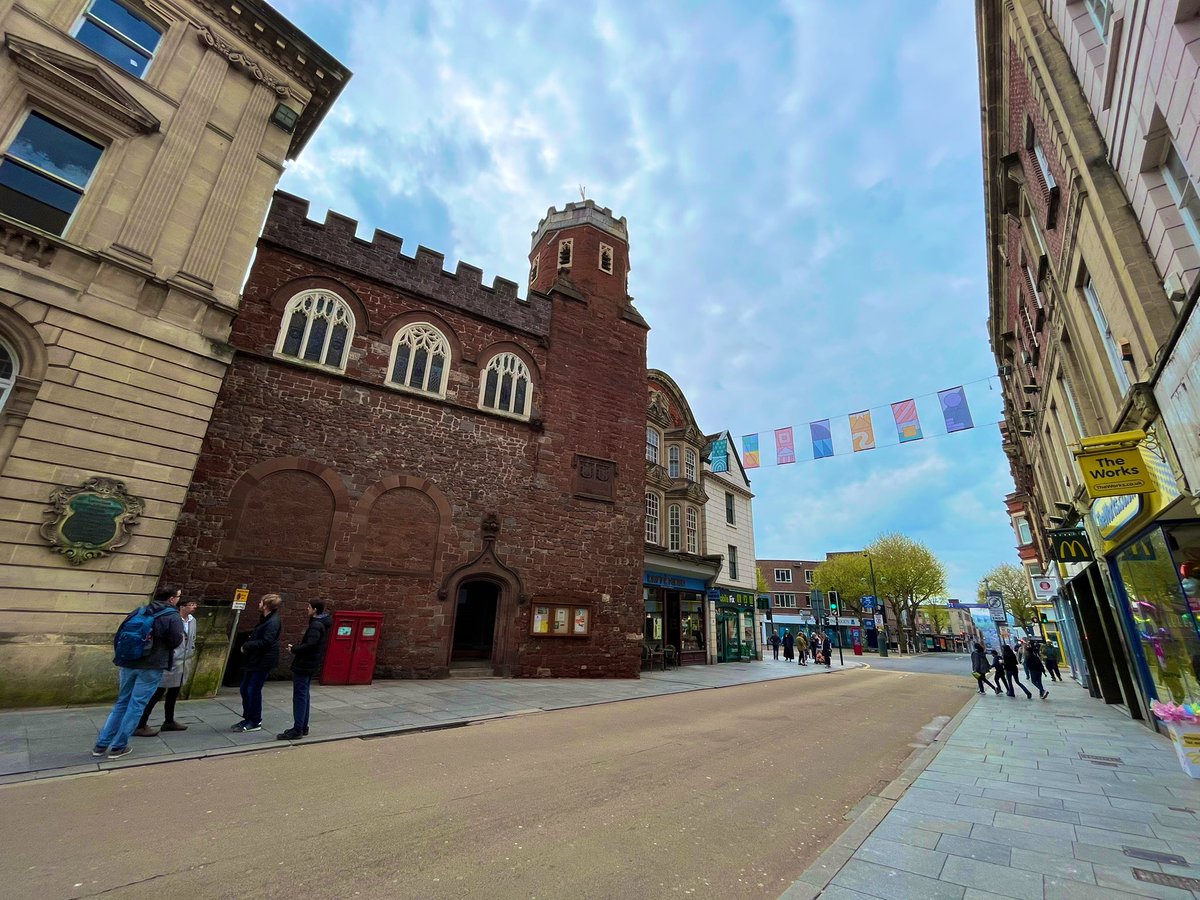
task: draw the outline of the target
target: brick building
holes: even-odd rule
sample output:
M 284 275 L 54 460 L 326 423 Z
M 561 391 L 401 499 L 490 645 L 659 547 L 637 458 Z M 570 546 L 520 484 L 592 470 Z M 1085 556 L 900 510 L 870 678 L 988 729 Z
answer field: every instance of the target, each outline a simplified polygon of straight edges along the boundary
M 309 220 L 305 201 L 276 193 L 231 339 L 235 351 L 167 564 L 167 577 L 209 596 L 226 597 L 244 581 L 255 595 L 277 590 L 288 600 L 326 598 L 338 609 L 383 611 L 377 674 L 435 678 L 455 667 L 484 667 L 501 675 L 636 676 L 641 661 L 643 508 L 641 442 L 646 406 L 646 325 L 627 295 L 628 249 L 626 224 L 589 200 L 549 211 L 533 234 L 528 300 L 519 300 L 515 283 L 498 278 L 487 288 L 478 269 L 461 262 L 453 274 L 443 270 L 443 256 L 422 247 L 405 257 L 398 238 L 377 231 L 371 243 L 355 238 L 356 223 L 331 212 L 323 225 Z M 285 602 L 284 641 L 300 632 L 303 604 Z
M 824 561 L 767 559 L 758 559 L 756 565 L 766 583 L 771 600 L 770 618 L 763 626 L 765 640 L 773 630 L 780 635 L 785 627 L 794 634 L 799 626 L 809 633 L 816 625 L 810 599 L 816 568 Z

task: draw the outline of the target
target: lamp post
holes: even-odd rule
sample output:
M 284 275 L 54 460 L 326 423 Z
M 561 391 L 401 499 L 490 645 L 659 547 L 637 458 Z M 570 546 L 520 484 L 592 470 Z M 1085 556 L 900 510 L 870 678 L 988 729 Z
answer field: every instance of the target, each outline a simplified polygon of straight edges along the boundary
M 875 572 L 873 566 L 873 559 L 869 551 L 864 550 L 863 555 L 867 558 L 869 563 L 873 594 L 876 599 L 881 617 L 877 633 L 878 654 L 880 658 L 888 658 L 888 649 L 886 623 L 886 604 L 878 594 Z

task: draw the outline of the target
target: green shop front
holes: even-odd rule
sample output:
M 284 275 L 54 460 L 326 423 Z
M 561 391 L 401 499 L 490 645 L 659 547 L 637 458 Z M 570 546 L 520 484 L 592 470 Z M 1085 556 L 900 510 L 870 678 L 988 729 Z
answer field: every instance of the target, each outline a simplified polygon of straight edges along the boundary
M 759 631 L 755 624 L 757 605 L 756 594 L 723 588 L 712 588 L 709 593 L 715 606 L 716 638 L 716 659 L 717 663 L 755 660 L 760 658 Z

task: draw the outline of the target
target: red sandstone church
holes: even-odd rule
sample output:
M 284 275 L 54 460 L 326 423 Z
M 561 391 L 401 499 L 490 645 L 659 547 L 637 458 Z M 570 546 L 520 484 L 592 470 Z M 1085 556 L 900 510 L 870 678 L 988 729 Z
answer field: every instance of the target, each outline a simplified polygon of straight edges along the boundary
M 308 220 L 306 201 L 278 192 L 269 215 L 231 339 L 234 353 L 163 576 L 201 596 L 228 597 L 244 582 L 255 596 L 277 591 L 285 596 L 285 640 L 299 633 L 306 599 L 324 598 L 339 609 L 383 612 L 377 674 L 435 678 L 458 666 L 486 666 L 499 675 L 633 677 L 639 672 L 643 632 L 644 433 L 646 410 L 646 324 L 627 295 L 628 249 L 626 223 L 590 200 L 549 211 L 533 234 L 528 299 L 518 299 L 516 284 L 499 278 L 485 287 L 480 270 L 461 262 L 453 274 L 443 271 L 443 256 L 419 246 L 414 257 L 401 254 L 401 239 L 377 231 L 371 243 L 355 238 L 355 222 L 330 212 L 324 224 Z

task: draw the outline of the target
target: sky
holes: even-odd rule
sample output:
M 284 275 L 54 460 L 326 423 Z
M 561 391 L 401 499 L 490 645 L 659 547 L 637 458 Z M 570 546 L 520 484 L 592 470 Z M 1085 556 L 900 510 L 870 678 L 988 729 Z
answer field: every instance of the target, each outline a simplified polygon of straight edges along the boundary
M 546 210 L 586 196 L 628 220 L 633 301 L 650 325 L 648 362 L 677 380 L 705 432 L 761 433 L 764 466 L 751 472 L 757 558 L 823 559 L 825 552 L 860 548 L 883 532 L 900 531 L 928 545 L 948 569 L 948 596 L 968 599 L 987 568 L 1018 559 L 1002 498 L 1014 489 L 997 427 L 1002 404 L 988 341 L 980 124 L 973 5 L 959 0 L 754 0 L 726 2 L 487 0 L 275 0 L 276 7 L 355 72 L 344 93 L 279 187 L 309 199 L 314 219 L 330 208 L 358 220 L 362 237 L 379 228 L 443 253 L 451 272 L 459 259 L 524 285 L 531 233 Z M 946 435 L 935 392 L 965 383 L 976 428 Z M 888 404 L 917 396 L 925 439 L 899 445 Z M 871 408 L 879 447 L 851 453 L 847 414 Z M 830 417 L 836 455 L 814 461 L 807 423 Z M 773 429 L 794 427 L 798 462 L 775 466 Z

